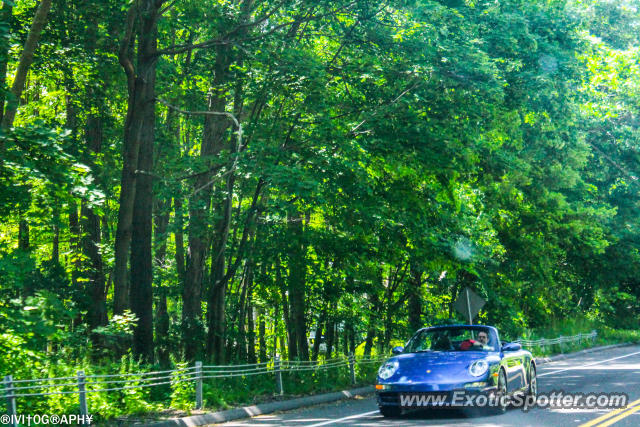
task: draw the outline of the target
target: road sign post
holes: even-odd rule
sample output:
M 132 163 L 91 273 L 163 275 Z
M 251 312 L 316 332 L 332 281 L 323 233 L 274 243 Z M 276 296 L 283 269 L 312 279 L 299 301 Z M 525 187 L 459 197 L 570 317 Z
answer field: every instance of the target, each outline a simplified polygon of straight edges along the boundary
M 473 324 L 473 320 L 477 315 L 485 304 L 487 302 L 483 298 L 466 286 L 460 293 L 453 305 L 457 311 L 467 318 L 469 324 Z

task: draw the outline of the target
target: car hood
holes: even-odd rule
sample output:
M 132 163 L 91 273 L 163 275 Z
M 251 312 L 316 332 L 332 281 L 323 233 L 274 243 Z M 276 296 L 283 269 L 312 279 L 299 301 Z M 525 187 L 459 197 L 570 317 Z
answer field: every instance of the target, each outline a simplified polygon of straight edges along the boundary
M 468 368 L 473 362 L 483 359 L 490 364 L 499 362 L 499 354 L 492 352 L 467 351 L 463 352 L 452 352 L 430 351 L 431 352 L 409 353 L 393 357 L 388 361 L 397 361 L 399 366 L 394 375 L 387 380 L 378 379 L 380 383 L 420 383 L 441 384 L 462 383 L 480 380 L 487 376 L 475 377 L 469 373 Z

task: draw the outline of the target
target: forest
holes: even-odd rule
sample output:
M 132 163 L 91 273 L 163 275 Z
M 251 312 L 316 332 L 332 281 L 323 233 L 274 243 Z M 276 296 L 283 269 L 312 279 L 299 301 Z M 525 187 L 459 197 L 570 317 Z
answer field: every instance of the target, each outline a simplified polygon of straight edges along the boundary
M 126 358 L 142 365 L 167 367 L 198 360 L 219 364 L 265 362 L 277 354 L 286 359 L 313 360 L 339 354 L 382 354 L 423 326 L 464 321 L 451 305 L 466 286 L 488 301 L 476 321 L 498 326 L 504 336 L 514 339 L 551 331 L 628 330 L 640 327 L 640 211 L 638 178 L 640 155 L 640 2 L 625 0 L 3 0 L 0 12 L 0 374 L 27 378 L 43 376 L 54 366 L 107 365 Z

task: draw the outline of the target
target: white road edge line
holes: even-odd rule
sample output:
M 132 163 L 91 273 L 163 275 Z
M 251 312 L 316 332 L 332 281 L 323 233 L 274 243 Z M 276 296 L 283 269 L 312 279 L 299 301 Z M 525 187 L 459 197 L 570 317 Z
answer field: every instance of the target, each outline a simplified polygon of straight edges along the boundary
M 345 421 L 351 419 L 359 418 L 374 414 L 380 412 L 377 410 L 373 411 L 371 411 L 364 413 L 349 416 L 338 419 L 329 420 L 327 421 L 309 425 L 305 426 L 307 427 L 318 427 L 336 423 L 343 421 Z
M 629 354 L 609 359 L 594 362 L 578 366 L 567 368 L 556 370 L 549 372 L 538 374 L 537 377 L 541 377 L 543 376 L 555 374 L 561 372 L 572 370 L 585 367 L 590 366 L 596 365 L 611 361 L 628 357 L 640 354 L 640 352 L 635 352 Z

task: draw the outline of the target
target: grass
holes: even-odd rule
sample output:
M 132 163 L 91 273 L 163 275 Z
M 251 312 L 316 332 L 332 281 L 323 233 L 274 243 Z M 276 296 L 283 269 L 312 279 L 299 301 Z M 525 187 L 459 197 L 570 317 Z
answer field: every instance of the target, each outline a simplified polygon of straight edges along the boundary
M 183 383 L 184 387 L 174 388 L 170 405 L 173 410 L 163 411 L 152 411 L 124 418 L 120 417 L 109 420 L 105 419 L 98 420 L 98 425 L 103 426 L 130 424 L 136 422 L 146 422 L 171 417 L 189 416 L 196 413 L 209 412 L 273 401 L 284 400 L 309 395 L 342 390 L 374 383 L 379 364 L 375 363 L 359 364 L 355 365 L 356 385 L 351 385 L 351 376 L 348 366 L 336 367 L 314 371 L 282 372 L 283 396 L 276 393 L 275 374 L 271 373 L 241 377 L 207 379 L 203 380 L 203 400 L 204 408 L 200 411 L 193 411 L 195 399 L 193 382 Z

